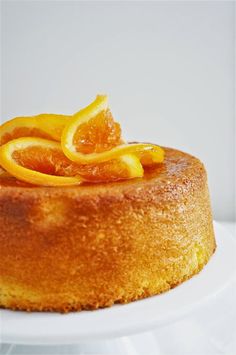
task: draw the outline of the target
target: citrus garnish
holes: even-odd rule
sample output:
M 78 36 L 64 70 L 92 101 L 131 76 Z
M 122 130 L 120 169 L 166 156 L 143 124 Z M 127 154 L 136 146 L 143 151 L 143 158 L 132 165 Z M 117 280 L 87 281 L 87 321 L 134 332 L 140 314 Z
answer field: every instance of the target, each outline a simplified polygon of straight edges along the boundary
M 61 141 L 61 136 L 64 128 L 66 124 L 70 121 L 71 117 L 71 116 L 67 115 L 53 114 L 41 114 L 37 116 L 36 115 L 37 124 L 39 128 L 40 129 L 51 137 L 55 140 L 59 142 Z
M 108 144 L 110 136 L 106 134 L 106 140 L 97 146 L 96 142 L 99 141 L 97 131 L 94 137 L 94 131 L 93 126 L 96 121 L 97 129 L 98 131 L 101 126 L 101 122 L 104 123 L 104 118 L 110 117 L 110 112 L 107 105 L 107 96 L 100 95 L 96 97 L 95 101 L 88 106 L 77 113 L 68 122 L 63 131 L 61 141 L 63 150 L 66 156 L 71 160 L 82 164 L 99 163 L 115 159 L 125 154 L 133 154 L 140 156 L 144 154 L 147 155 L 149 151 L 153 157 L 156 153 L 156 161 L 160 162 L 163 161 L 163 154 L 161 154 L 162 149 L 156 145 L 141 143 L 128 144 L 122 143 L 121 137 L 118 128 L 114 126 L 115 122 L 112 122 L 113 126 L 112 133 L 117 132 L 108 149 Z M 101 136 L 104 136 L 108 130 L 108 124 L 107 126 L 103 124 L 101 132 Z M 81 137 L 89 137 L 89 141 L 91 144 L 89 145 L 86 139 L 81 139 Z
M 110 181 L 110 182 L 119 180 L 128 179 L 139 177 L 143 177 L 143 168 L 139 158 L 132 154 L 128 155 L 128 154 L 120 157 L 116 159 L 101 163 L 94 164 L 78 165 L 78 171 L 80 175 L 85 180 L 89 182 L 105 182 Z
M 138 154 L 139 157 L 142 165 L 146 167 L 151 166 L 155 164 L 163 162 L 164 158 L 164 150 L 158 146 L 157 145 L 155 151 L 144 151 Z
M 77 151 L 87 154 L 95 152 L 98 153 L 106 151 L 122 143 L 121 136 L 121 129 L 119 123 L 115 122 L 109 109 L 105 109 L 107 110 L 102 111 L 95 116 L 91 118 L 88 122 L 81 123 L 78 127 L 74 135 L 73 142 L 75 146 Z
M 12 140 L 4 145 L 0 149 L 0 164 L 8 172 L 15 177 L 21 180 L 34 184 L 49 186 L 64 185 L 72 185 L 79 184 L 83 181 L 100 182 L 109 180 L 110 181 L 143 176 L 143 168 L 138 158 L 132 155 L 125 155 L 116 160 L 112 160 L 106 163 L 96 164 L 80 165 L 69 160 L 64 154 L 58 142 L 32 137 L 25 137 Z
M 7 173 L 19 179 L 32 184 L 54 186 L 77 185 L 83 182 L 109 182 L 143 176 L 144 172 L 143 168 L 164 161 L 164 150 L 157 145 L 144 143 L 135 143 L 127 144 L 122 138 L 120 125 L 114 119 L 108 107 L 107 95 L 98 95 L 93 103 L 71 116 L 51 114 L 45 114 L 29 117 L 17 117 L 0 126 L 0 177 Z
M 24 137 L 38 137 L 60 141 L 62 132 L 66 124 L 70 118 L 70 116 L 53 114 L 40 114 L 40 115 L 28 117 L 17 117 L 5 123 L 0 126 L 0 146 L 4 144 L 13 139 Z
M 73 163 L 65 157 L 61 149 L 60 143 L 39 138 L 25 137 L 9 141 L 0 148 L 0 165 L 13 176 L 21 180 L 34 184 L 52 186 L 73 185 L 81 183 L 82 179 L 77 176 L 70 176 L 73 172 Z

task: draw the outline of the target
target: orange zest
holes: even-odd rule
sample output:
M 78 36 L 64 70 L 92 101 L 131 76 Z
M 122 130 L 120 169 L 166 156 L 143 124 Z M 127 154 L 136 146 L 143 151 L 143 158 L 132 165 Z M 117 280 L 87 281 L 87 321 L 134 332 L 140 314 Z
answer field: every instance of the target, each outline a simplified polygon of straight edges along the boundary
M 33 184 L 51 186 L 79 185 L 84 182 L 109 182 L 140 177 L 144 174 L 144 168 L 164 161 L 164 152 L 162 148 L 154 144 L 142 143 L 135 143 L 127 144 L 122 138 L 120 125 L 115 121 L 108 106 L 108 100 L 106 95 L 98 95 L 92 103 L 72 116 L 51 114 L 41 114 L 36 116 L 15 118 L 0 126 L 0 177 L 9 174 L 20 180 Z

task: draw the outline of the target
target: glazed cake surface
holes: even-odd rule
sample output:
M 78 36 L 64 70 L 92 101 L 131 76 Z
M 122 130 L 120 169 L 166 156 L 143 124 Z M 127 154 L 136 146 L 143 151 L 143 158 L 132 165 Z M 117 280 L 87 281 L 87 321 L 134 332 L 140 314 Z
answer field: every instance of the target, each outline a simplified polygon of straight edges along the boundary
M 210 258 L 216 247 L 214 235 L 206 172 L 202 163 L 197 159 L 185 153 L 165 147 L 165 161 L 149 169 L 142 178 L 113 183 L 88 185 L 69 187 L 40 187 L 29 185 L 10 177 L 0 178 L 0 243 L 1 247 L 0 270 L 0 307 L 32 311 L 57 311 L 62 312 L 111 306 L 115 303 L 125 303 L 164 292 L 184 281 L 200 271 Z

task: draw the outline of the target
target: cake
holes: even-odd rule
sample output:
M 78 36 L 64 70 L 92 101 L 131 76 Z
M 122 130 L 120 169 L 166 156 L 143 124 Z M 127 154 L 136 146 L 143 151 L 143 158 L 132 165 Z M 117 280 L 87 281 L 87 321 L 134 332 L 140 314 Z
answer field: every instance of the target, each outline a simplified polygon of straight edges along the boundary
M 36 187 L 9 177 L 1 177 L 0 182 L 0 243 L 1 247 L 0 270 L 0 306 L 6 308 L 33 311 L 57 311 L 62 312 L 111 306 L 115 303 L 125 303 L 161 293 L 174 287 L 198 273 L 208 261 L 216 248 L 206 174 L 203 164 L 197 159 L 187 154 L 174 149 L 164 148 L 165 152 L 164 162 L 146 170 L 144 177 L 120 182 L 67 187 Z
M 167 291 L 198 273 L 209 260 L 216 248 L 206 173 L 204 166 L 198 159 L 184 152 L 147 143 L 126 143 L 121 134 L 121 127 L 114 119 L 107 104 L 107 96 L 99 95 L 90 105 L 72 115 L 43 114 L 31 117 L 17 117 L 0 126 L 0 243 L 1 247 L 0 270 L 0 307 L 15 310 L 64 312 L 95 309 L 110 306 L 116 303 L 126 303 Z

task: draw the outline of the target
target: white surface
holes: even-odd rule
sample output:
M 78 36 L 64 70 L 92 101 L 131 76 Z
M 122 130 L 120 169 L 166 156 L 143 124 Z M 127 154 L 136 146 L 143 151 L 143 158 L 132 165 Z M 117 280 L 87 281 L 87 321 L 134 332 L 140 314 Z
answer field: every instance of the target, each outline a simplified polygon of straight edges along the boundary
M 121 123 L 129 140 L 151 141 L 181 149 L 199 157 L 205 164 L 208 172 L 215 219 L 228 220 L 234 217 L 235 162 L 234 115 L 234 46 L 234 1 L 115 1 L 23 1 L 2 1 L 1 82 L 1 119 L 5 120 L 17 115 L 29 115 L 45 111 L 71 113 L 89 102 L 99 92 L 107 92 L 110 96 L 111 106 L 116 117 Z
M 65 315 L 49 313 L 37 313 L 15 312 L 5 310 L 1 310 L 2 334 L 2 341 L 6 343 L 27 344 L 69 344 L 106 338 L 117 337 L 161 327 L 179 319 L 219 293 L 235 278 L 236 264 L 235 256 L 236 250 L 236 243 L 223 227 L 219 223 L 215 223 L 215 230 L 218 248 L 208 264 L 201 273 L 172 290 L 164 294 L 128 304 L 129 305 L 117 305 L 110 308 L 98 310 L 93 312 L 70 313 Z

